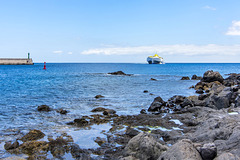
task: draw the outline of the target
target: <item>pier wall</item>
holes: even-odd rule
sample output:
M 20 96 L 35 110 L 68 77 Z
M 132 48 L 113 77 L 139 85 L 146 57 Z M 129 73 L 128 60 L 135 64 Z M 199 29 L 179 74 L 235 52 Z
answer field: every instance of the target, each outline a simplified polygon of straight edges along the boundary
M 31 57 L 30 59 L 24 58 L 0 58 L 0 65 L 33 65 L 33 61 Z

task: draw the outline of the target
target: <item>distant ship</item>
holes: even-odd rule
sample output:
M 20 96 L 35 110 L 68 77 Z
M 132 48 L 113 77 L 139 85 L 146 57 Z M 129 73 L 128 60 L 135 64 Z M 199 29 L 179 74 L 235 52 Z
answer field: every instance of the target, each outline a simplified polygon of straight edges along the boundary
M 153 55 L 155 56 L 150 56 L 147 58 L 147 62 L 150 64 L 164 64 L 163 58 L 159 56 L 158 55 L 158 54 Z

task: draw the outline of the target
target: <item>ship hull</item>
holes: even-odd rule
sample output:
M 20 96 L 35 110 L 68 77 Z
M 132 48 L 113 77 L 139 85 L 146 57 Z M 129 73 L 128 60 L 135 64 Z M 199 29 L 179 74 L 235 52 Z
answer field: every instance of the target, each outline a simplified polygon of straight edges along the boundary
M 147 60 L 148 63 L 151 64 L 164 64 L 163 60 L 159 58 L 152 58 L 148 57 Z

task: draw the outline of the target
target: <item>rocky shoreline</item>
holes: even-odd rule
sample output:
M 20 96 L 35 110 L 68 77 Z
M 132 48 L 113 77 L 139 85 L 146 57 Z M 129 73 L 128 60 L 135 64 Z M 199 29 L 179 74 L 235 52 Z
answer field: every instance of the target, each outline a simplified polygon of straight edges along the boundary
M 217 72 L 211 71 L 207 71 L 196 85 L 192 86 L 199 95 L 186 97 L 178 95 L 172 97 L 165 101 L 160 97 L 156 97 L 150 106 L 141 110 L 141 113 L 137 115 L 124 115 L 118 116 L 115 110 L 104 108 L 96 108 L 92 110 L 93 114 L 89 116 L 82 116 L 73 120 L 65 125 L 83 128 L 98 124 L 103 124 L 107 123 L 111 124 L 111 128 L 107 131 L 102 131 L 106 138 L 96 137 L 95 141 L 100 147 L 93 149 L 82 149 L 76 144 L 71 136 L 64 132 L 60 136 L 56 137 L 47 136 L 39 130 L 32 130 L 28 133 L 13 141 L 6 142 L 4 146 L 5 150 L 14 156 L 13 159 L 67 159 L 66 155 L 73 159 L 87 160 L 93 159 L 146 160 L 170 160 L 174 159 L 178 160 L 225 160 L 227 159 L 236 160 L 240 159 L 240 126 L 239 128 L 240 120 L 240 74 L 229 74 L 229 77 L 225 79 Z M 47 105 L 38 106 L 38 112 L 46 112 L 53 111 Z M 56 112 L 63 114 L 67 114 L 66 110 L 63 109 Z M 190 78 L 182 78 L 182 80 L 187 80 Z M 102 98 L 99 95 L 94 98 Z M 25 158 L 20 155 L 28 155 Z M 194 76 L 197 80 L 201 78 Z

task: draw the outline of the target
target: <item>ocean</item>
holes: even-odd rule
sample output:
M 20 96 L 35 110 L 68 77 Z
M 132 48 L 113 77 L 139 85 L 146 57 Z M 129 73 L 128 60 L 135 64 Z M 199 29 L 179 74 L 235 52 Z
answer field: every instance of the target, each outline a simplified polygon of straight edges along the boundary
M 155 97 L 160 96 L 165 100 L 175 95 L 191 96 L 195 94 L 195 90 L 188 88 L 198 82 L 195 80 L 180 80 L 182 76 L 191 76 L 195 74 L 201 77 L 205 71 L 210 70 L 219 71 L 225 78 L 230 73 L 240 73 L 240 64 L 198 63 L 169 63 L 162 65 L 136 64 L 122 63 L 47 63 L 46 70 L 43 70 L 43 63 L 37 63 L 33 65 L 0 65 L 0 96 L 0 143 L 0 158 L 7 155 L 3 148 L 4 142 L 8 140 L 14 140 L 14 133 L 26 133 L 31 129 L 39 129 L 47 134 L 54 134 L 60 132 L 68 132 L 82 148 L 93 148 L 98 146 L 93 140 L 94 137 L 101 136 L 101 130 L 110 128 L 111 126 L 107 124 L 93 126 L 89 129 L 79 129 L 65 124 L 82 116 L 92 114 L 91 110 L 97 107 L 103 107 L 116 110 L 118 115 L 134 114 L 138 114 L 141 109 L 148 109 Z M 37 106 L 44 104 L 49 106 L 53 109 L 58 109 L 63 108 L 70 112 L 66 115 L 62 115 L 54 111 L 45 113 L 37 112 Z M 122 71 L 128 74 L 134 74 L 131 76 L 119 76 L 106 74 L 114 71 Z M 93 98 L 97 95 L 102 95 L 105 97 L 99 99 Z M 158 79 L 156 81 L 149 80 L 152 78 Z M 148 93 L 144 93 L 143 90 L 148 90 Z

